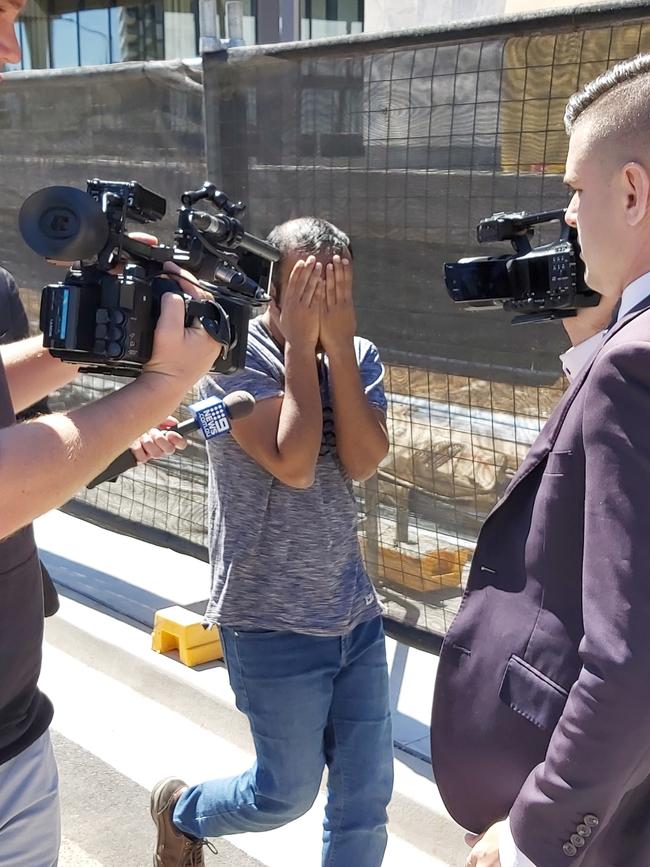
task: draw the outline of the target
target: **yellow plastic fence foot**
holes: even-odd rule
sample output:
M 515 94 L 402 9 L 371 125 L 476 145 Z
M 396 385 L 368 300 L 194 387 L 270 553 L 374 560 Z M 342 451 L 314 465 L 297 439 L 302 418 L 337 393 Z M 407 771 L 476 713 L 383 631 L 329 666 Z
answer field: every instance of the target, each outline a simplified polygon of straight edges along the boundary
M 165 653 L 177 649 L 182 663 L 190 667 L 221 659 L 223 655 L 219 634 L 216 628 L 204 629 L 202 616 L 180 606 L 173 606 L 155 612 L 152 640 L 152 649 L 159 653 Z

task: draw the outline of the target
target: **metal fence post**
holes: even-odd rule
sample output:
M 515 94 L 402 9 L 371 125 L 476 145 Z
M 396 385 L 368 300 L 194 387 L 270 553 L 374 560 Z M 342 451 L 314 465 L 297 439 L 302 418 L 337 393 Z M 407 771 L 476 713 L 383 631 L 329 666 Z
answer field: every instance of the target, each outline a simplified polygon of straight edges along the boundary
M 229 46 L 231 47 L 244 45 L 243 26 L 243 2 L 240 0 L 229 0 L 226 3 L 226 30 Z
M 219 20 L 218 15 L 217 0 L 199 0 L 199 52 L 201 56 L 209 52 L 218 51 L 221 47 L 221 42 L 219 32 Z

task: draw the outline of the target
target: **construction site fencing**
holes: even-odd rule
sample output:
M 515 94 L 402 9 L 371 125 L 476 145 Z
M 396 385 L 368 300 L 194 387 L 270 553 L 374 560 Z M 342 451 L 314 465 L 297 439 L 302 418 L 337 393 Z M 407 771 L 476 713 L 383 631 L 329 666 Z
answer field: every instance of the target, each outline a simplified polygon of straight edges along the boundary
M 16 213 L 23 199 L 37 188 L 57 183 L 83 187 L 86 178 L 135 179 L 168 197 L 168 216 L 151 230 L 169 242 L 180 193 L 210 179 L 233 198 L 248 202 L 247 228 L 259 236 L 291 217 L 316 215 L 332 221 L 350 235 L 354 252 L 354 289 L 360 333 L 377 344 L 386 368 L 390 451 L 374 479 L 356 486 L 361 546 L 392 625 L 407 642 L 433 645 L 444 634 L 459 606 L 478 531 L 566 387 L 558 356 L 569 344 L 559 323 L 512 327 L 508 314 L 498 310 L 468 312 L 454 307 L 444 288 L 443 263 L 463 256 L 508 253 L 507 245 L 477 245 L 476 224 L 496 211 L 545 211 L 567 205 L 563 174 L 568 143 L 562 120 L 567 99 L 582 85 L 618 61 L 650 48 L 650 11 L 643 3 L 624 3 L 447 28 L 222 51 L 192 62 L 128 64 L 98 69 L 8 75 L 0 91 L 0 110 L 4 123 L 0 259 L 16 276 L 36 326 L 41 285 L 63 275 L 28 251 L 17 232 Z M 132 471 L 117 482 L 79 493 L 67 509 L 99 523 L 206 559 L 207 466 L 203 444 L 194 435 L 186 452 Z M 85 375 L 52 399 L 53 408 L 73 407 L 121 384 L 107 377 Z M 557 223 L 537 230 L 536 244 L 558 236 Z

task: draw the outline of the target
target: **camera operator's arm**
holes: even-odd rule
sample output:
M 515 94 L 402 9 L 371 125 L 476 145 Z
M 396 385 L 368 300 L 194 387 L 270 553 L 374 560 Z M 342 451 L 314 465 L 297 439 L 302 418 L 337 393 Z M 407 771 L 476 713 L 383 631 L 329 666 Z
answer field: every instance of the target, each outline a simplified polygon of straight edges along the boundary
M 232 436 L 249 456 L 283 483 L 296 488 L 306 488 L 312 486 L 322 438 L 322 411 L 315 352 L 319 329 L 319 316 L 322 293 L 321 267 L 312 255 L 305 261 L 299 261 L 294 268 L 282 295 L 282 308 L 273 307 L 273 314 L 278 316 L 281 331 L 285 338 L 285 387 L 283 396 L 259 401 L 250 417 L 233 422 Z
M 373 405 L 368 399 L 361 376 L 354 342 L 356 319 L 352 297 L 352 267 L 350 262 L 336 255 L 326 269 L 326 300 L 321 315 L 320 338 L 329 360 L 337 453 L 349 477 L 361 482 L 374 474 L 379 464 L 388 452 L 389 442 L 383 409 Z
M 67 364 L 53 357 L 43 346 L 42 336 L 37 336 L 3 346 L 0 350 L 6 373 L 14 408 L 18 413 L 35 403 L 57 389 L 69 383 L 76 377 L 78 369 L 75 365 Z
M 0 430 L 0 538 L 6 537 L 42 514 L 66 501 L 85 483 L 99 473 L 140 434 L 177 406 L 186 392 L 211 365 L 220 348 L 198 323 L 183 329 L 185 310 L 182 298 L 170 293 L 163 296 L 161 316 L 155 334 L 153 355 L 140 377 L 119 390 L 97 401 L 65 414 L 53 414 Z

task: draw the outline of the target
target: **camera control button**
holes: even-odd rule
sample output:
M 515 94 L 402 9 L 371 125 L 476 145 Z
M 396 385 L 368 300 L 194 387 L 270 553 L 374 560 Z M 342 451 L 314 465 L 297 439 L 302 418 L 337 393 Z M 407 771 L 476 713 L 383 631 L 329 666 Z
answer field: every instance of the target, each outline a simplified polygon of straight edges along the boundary
M 95 338 L 98 340 L 103 340 L 107 337 L 108 331 L 108 326 L 104 324 L 98 324 L 95 329 Z
M 117 325 L 121 325 L 125 322 L 126 318 L 125 314 L 121 310 L 117 309 L 112 309 L 109 314 L 111 323 Z
M 99 308 L 96 312 L 96 316 L 95 317 L 96 323 L 108 323 L 110 318 L 109 311 L 103 308 Z
M 113 358 L 120 357 L 122 353 L 122 348 L 120 344 L 114 341 L 113 341 L 108 344 L 107 348 L 107 352 L 108 356 Z
M 93 347 L 93 351 L 95 354 L 104 355 L 106 354 L 106 341 L 99 339 L 94 341 Z

